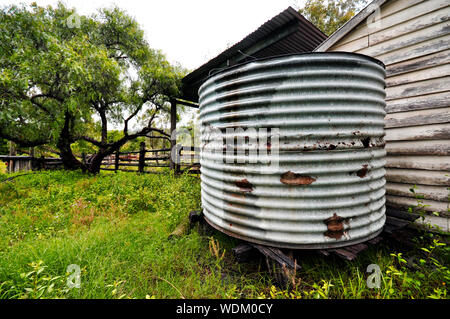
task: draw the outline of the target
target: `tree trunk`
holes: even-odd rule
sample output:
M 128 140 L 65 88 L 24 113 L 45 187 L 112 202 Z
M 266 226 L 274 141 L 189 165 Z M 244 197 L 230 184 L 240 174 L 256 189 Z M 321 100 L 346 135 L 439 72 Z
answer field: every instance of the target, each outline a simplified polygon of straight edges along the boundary
M 89 172 L 93 174 L 97 174 L 100 172 L 103 159 L 110 154 L 104 153 L 100 151 L 99 153 L 95 154 L 90 158 L 88 163 L 87 163 L 86 167 Z
M 75 170 L 80 169 L 85 170 L 86 168 L 81 162 L 77 160 L 75 156 L 73 154 L 69 143 L 65 141 L 58 141 L 57 146 L 60 152 L 60 156 L 63 163 L 65 169 L 68 170 Z
M 73 119 L 70 114 L 70 113 L 66 111 L 65 116 L 65 122 L 56 145 L 60 152 L 60 156 L 62 160 L 65 170 L 73 170 L 80 169 L 85 170 L 85 166 L 79 161 L 75 157 L 72 152 L 71 146 L 70 126 Z
M 87 159 L 86 163 L 82 163 L 74 156 L 70 145 L 75 141 L 71 135 L 71 126 L 73 126 L 73 118 L 69 112 L 65 112 L 65 121 L 63 129 L 61 131 L 57 144 L 57 148 L 59 149 L 61 158 L 65 169 L 70 170 L 82 169 L 84 172 L 87 171 L 92 174 L 97 174 L 100 172 L 102 163 L 105 157 L 114 153 L 119 150 L 127 142 L 141 136 L 145 136 L 149 131 L 154 130 L 161 132 L 160 130 L 147 128 L 138 134 L 128 135 L 116 142 L 109 144 L 106 143 L 106 130 L 102 134 L 102 141 L 97 142 L 95 139 L 93 144 L 99 147 L 98 152 Z M 106 129 L 107 125 L 103 125 L 103 128 Z
M 87 171 L 93 174 L 97 174 L 100 172 L 102 163 L 105 157 L 109 156 L 109 155 L 113 154 L 120 149 L 120 147 L 126 143 L 122 143 L 108 148 L 100 148 L 100 150 L 90 158 L 89 159 L 85 167 Z

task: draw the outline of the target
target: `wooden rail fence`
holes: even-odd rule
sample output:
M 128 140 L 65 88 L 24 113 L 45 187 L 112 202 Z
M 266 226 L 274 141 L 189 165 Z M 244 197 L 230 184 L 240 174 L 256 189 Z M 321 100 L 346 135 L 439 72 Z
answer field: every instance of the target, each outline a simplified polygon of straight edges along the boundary
M 186 172 L 194 174 L 200 174 L 199 153 L 199 148 L 176 145 L 174 151 L 174 161 L 171 160 L 171 148 L 145 150 L 145 143 L 142 143 L 139 151 L 129 152 L 117 152 L 107 157 L 103 160 L 101 170 L 114 171 L 122 171 L 148 173 L 159 173 L 152 168 L 171 168 L 177 173 L 181 173 Z M 23 171 L 32 171 L 39 170 L 58 169 L 63 167 L 63 161 L 59 158 L 52 158 L 24 156 L 0 155 L 0 161 L 6 162 L 8 174 Z M 82 154 L 81 159 L 85 164 L 89 161 L 91 155 Z
M 157 171 L 150 169 L 154 168 L 173 168 L 176 173 L 181 173 L 186 171 L 193 174 L 200 174 L 199 170 L 200 166 L 198 158 L 199 158 L 199 148 L 176 145 L 174 151 L 174 161 L 171 161 L 171 150 L 170 148 L 146 150 L 145 146 L 142 142 L 140 151 L 128 152 L 118 152 L 105 158 L 102 164 L 102 170 L 117 171 L 125 171 L 147 173 L 154 173 Z M 172 167 L 171 162 L 175 165 Z M 146 168 L 150 168 L 149 172 Z
M 24 171 L 37 170 L 43 170 L 63 168 L 62 167 L 63 164 L 60 158 L 51 158 L 27 156 L 4 155 L 0 155 L 0 161 L 6 162 L 7 168 L 7 172 L 12 173 Z

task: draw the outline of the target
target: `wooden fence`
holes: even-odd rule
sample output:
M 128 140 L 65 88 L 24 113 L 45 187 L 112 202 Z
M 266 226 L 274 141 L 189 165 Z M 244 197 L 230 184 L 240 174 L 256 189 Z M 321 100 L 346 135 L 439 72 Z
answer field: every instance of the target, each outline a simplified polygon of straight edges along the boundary
M 172 169 L 177 173 L 187 172 L 194 174 L 199 174 L 200 165 L 198 160 L 199 148 L 193 147 L 184 147 L 177 145 L 174 150 L 175 157 L 173 162 L 171 159 L 171 148 L 146 150 L 141 144 L 141 150 L 132 152 L 118 152 L 105 158 L 102 163 L 102 170 L 117 171 L 139 172 L 144 173 L 158 173 L 164 168 Z
M 12 173 L 24 171 L 37 170 L 43 170 L 63 168 L 62 167 L 63 164 L 60 158 L 50 158 L 40 157 L 26 156 L 4 155 L 0 155 L 0 161 L 6 162 L 7 168 L 7 172 Z
M 200 174 L 199 170 L 200 166 L 198 158 L 199 148 L 193 147 L 184 147 L 176 145 L 174 151 L 174 161 L 171 160 L 171 148 L 148 150 L 145 149 L 145 144 L 141 144 L 141 151 L 129 152 L 116 152 L 115 154 L 108 156 L 103 160 L 101 170 L 149 173 L 158 173 L 164 170 L 164 168 L 171 169 L 178 173 L 188 172 L 194 174 Z M 61 158 L 50 158 L 26 156 L 22 156 L 0 155 L 0 161 L 6 162 L 8 174 L 23 171 L 57 169 L 62 168 L 63 164 Z M 90 155 L 82 154 L 81 159 L 84 163 L 89 162 Z

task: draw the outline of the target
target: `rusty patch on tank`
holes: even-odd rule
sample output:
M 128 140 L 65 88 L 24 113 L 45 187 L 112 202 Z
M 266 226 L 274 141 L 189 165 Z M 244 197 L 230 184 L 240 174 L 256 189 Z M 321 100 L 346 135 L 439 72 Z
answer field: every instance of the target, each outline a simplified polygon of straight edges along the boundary
M 333 150 L 336 149 L 336 145 L 332 144 L 331 143 L 328 147 L 329 150 Z
M 356 175 L 361 178 L 365 177 L 368 171 L 368 166 L 366 163 L 361 169 L 356 172 Z
M 345 222 L 348 226 L 348 219 L 343 219 L 345 218 L 338 216 L 335 212 L 334 215 L 331 217 L 325 220 L 324 222 L 327 226 L 327 230 L 324 235 L 327 237 L 336 239 L 340 239 L 344 234 L 345 233 L 344 228 L 344 224 Z
M 364 148 L 368 148 L 370 145 L 370 137 L 365 137 L 367 138 L 361 139 L 361 143 L 363 144 Z
M 309 176 L 299 174 L 289 171 L 281 175 L 281 177 L 280 181 L 284 184 L 297 186 L 300 185 L 308 185 L 316 181 L 317 180 Z
M 243 180 L 239 180 L 235 181 L 235 185 L 241 189 L 242 191 L 247 192 L 252 192 L 253 190 L 253 185 L 246 179 L 241 179 Z

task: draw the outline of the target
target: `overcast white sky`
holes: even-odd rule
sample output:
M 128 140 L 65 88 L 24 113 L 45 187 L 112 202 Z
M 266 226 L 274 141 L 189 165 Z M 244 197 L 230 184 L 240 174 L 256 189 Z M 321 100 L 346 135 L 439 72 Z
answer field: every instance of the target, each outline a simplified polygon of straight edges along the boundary
M 262 24 L 291 5 L 296 9 L 304 5 L 304 0 L 151 0 L 65 0 L 64 3 L 70 7 L 75 7 L 79 14 L 87 15 L 94 12 L 99 8 L 115 5 L 125 10 L 136 19 L 144 30 L 148 41 L 153 48 L 162 50 L 171 63 L 178 62 L 186 68 L 193 70 L 217 55 L 229 46 L 239 41 L 247 35 L 255 30 Z M 28 4 L 36 1 L 40 6 L 55 5 L 58 0 L 25 0 L 21 1 L 7 0 L 0 0 L 0 6 L 22 2 Z

